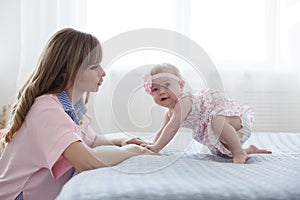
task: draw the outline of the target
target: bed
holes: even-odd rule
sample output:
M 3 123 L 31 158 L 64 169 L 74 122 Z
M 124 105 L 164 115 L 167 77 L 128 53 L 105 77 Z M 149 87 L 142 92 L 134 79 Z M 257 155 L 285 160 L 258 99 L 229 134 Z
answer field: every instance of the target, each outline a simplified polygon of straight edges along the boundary
M 160 200 L 177 199 L 181 200 L 204 199 L 295 199 L 300 199 L 300 133 L 254 133 L 245 145 L 254 144 L 259 147 L 272 150 L 274 154 L 260 154 L 250 155 L 245 165 L 233 164 L 231 159 L 220 157 L 210 154 L 207 148 L 187 137 L 188 133 L 180 132 L 176 137 L 162 152 L 161 156 L 144 155 L 133 157 L 113 167 L 101 168 L 80 173 L 74 176 L 62 189 L 56 200 L 76 199 L 101 200 L 127 199 L 129 200 L 138 199 L 150 199 Z M 119 136 L 123 133 L 112 134 L 111 137 Z M 104 146 L 100 148 L 109 148 L 109 146 Z M 148 136 L 143 139 L 150 139 Z

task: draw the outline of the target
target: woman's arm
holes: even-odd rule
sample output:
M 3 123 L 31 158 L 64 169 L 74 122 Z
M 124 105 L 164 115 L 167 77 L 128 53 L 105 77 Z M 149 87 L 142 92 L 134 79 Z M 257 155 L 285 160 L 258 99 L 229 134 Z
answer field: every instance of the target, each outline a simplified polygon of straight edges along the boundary
M 97 135 L 92 146 L 93 147 L 95 147 L 103 145 L 113 145 L 122 146 L 130 144 L 135 144 L 139 145 L 145 143 L 145 141 L 144 141 L 139 138 L 111 138 L 107 137 L 104 135 Z
M 130 144 L 137 144 L 139 145 L 145 143 L 144 141 L 139 138 L 130 138 L 122 137 L 116 138 L 108 137 L 105 135 L 97 134 L 91 125 L 90 120 L 85 114 L 82 119 L 83 124 L 81 125 L 83 129 L 83 131 L 90 140 L 92 139 L 93 140 L 91 146 L 92 148 L 95 147 L 103 145 L 113 145 L 122 146 Z
M 133 144 L 122 147 L 115 146 L 109 149 L 101 149 L 97 150 L 89 148 L 81 142 L 77 141 L 68 146 L 68 148 L 64 151 L 63 155 L 74 167 L 78 172 L 99 168 L 101 167 L 112 166 L 121 162 L 133 156 L 144 154 L 150 155 L 155 153 L 143 147 Z
M 95 147 L 103 145 L 113 145 L 122 146 L 122 145 L 126 139 L 127 140 L 129 139 L 125 138 L 111 138 L 107 137 L 104 135 L 97 134 L 96 136 L 93 144 L 92 147 Z

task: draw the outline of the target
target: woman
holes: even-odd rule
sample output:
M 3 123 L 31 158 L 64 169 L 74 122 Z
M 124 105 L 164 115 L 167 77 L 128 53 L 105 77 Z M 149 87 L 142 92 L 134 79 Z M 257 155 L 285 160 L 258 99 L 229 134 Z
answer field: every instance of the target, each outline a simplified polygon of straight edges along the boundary
M 75 169 L 79 172 L 96 168 L 114 165 L 132 156 L 142 154 L 154 154 L 148 149 L 138 146 L 143 142 L 137 138 L 129 139 L 122 138 L 114 139 L 107 139 L 103 136 L 95 134 L 90 125 L 90 121 L 86 114 L 86 108 L 83 102 L 84 94 L 91 92 L 97 92 L 105 74 L 100 64 L 102 57 L 102 50 L 99 41 L 94 36 L 70 28 L 66 28 L 59 31 L 52 36 L 45 47 L 34 71 L 19 91 L 11 112 L 11 120 L 3 133 L 1 141 L 0 174 L 0 199 L 55 199 L 62 187 L 71 177 Z M 92 147 L 107 144 L 117 145 L 114 149 L 98 150 L 91 149 Z

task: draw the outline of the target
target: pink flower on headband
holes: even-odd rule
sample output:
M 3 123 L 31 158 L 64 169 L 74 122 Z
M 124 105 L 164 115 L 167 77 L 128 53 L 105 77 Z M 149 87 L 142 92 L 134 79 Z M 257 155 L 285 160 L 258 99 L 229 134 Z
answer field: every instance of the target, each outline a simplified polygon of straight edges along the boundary
M 146 92 L 146 93 L 151 94 L 152 90 L 152 78 L 151 73 L 150 75 L 149 73 L 145 75 L 144 78 L 144 88 Z
M 161 78 L 169 78 L 173 79 L 177 81 L 180 81 L 181 79 L 175 75 L 170 73 L 160 73 L 153 75 L 152 75 L 148 73 L 144 77 L 144 85 L 145 91 L 149 94 L 153 93 L 152 92 L 152 84 L 154 79 Z

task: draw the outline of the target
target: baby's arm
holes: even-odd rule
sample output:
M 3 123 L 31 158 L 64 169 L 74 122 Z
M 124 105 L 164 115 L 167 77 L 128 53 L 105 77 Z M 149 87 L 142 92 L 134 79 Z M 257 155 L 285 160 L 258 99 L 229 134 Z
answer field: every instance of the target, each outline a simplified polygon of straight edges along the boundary
M 168 114 L 170 112 L 167 112 L 164 117 L 162 126 L 161 127 L 157 134 L 155 136 L 153 143 L 155 143 L 159 138 L 165 127 L 168 123 L 170 120 L 170 118 Z
M 177 132 L 180 126 L 180 115 L 177 114 L 174 108 L 174 112 L 167 124 L 164 127 L 159 137 L 155 142 L 153 145 L 147 145 L 146 147 L 151 150 L 155 152 L 159 152 L 162 149 L 170 142 Z
M 160 134 L 153 145 L 146 145 L 147 148 L 155 152 L 159 152 L 162 149 L 170 142 L 177 132 L 180 127 L 181 123 L 186 117 L 190 111 L 191 107 L 191 103 L 189 99 L 184 99 L 175 105 L 172 116 L 171 117 L 163 127 L 160 133 Z
M 142 147 L 146 147 L 151 150 L 155 152 L 159 152 L 156 150 L 155 149 L 154 151 L 155 147 L 153 144 L 157 143 L 156 142 L 160 137 L 165 127 L 168 123 L 170 120 L 168 113 L 170 112 L 167 112 L 164 116 L 163 122 L 161 127 L 157 133 L 156 134 L 154 138 L 153 143 L 149 143 L 145 142 L 141 144 Z

